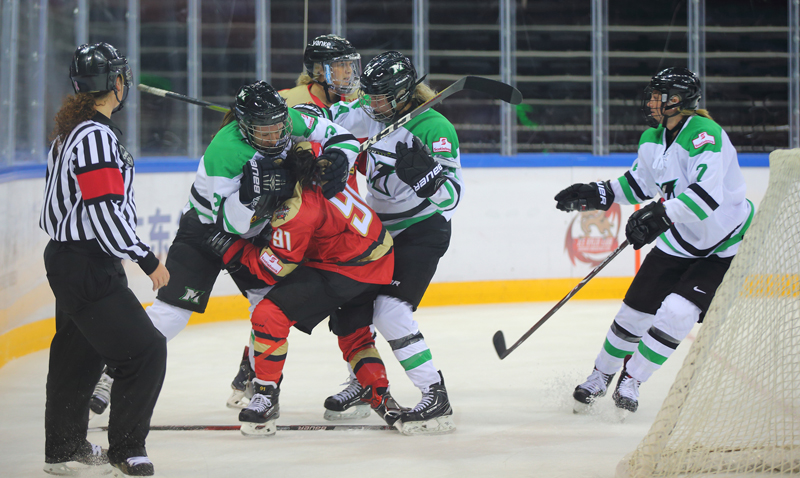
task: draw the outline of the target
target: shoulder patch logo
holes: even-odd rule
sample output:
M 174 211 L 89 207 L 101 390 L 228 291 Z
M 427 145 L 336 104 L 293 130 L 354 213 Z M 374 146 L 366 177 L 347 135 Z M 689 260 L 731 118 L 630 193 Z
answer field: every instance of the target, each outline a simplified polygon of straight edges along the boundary
M 433 153 L 440 152 L 452 152 L 452 143 L 449 142 L 446 137 L 440 137 L 439 140 L 435 141 L 432 146 L 433 146 Z
M 281 220 L 286 219 L 287 216 L 290 209 L 287 205 L 284 204 L 274 212 L 273 217 L 276 219 Z
M 698 137 L 691 141 L 695 149 L 699 148 L 705 144 L 715 144 L 715 139 L 713 136 L 709 135 L 705 132 L 701 132 Z
M 316 118 L 301 113 L 301 117 L 302 117 L 305 124 L 308 129 L 313 129 L 316 119 Z

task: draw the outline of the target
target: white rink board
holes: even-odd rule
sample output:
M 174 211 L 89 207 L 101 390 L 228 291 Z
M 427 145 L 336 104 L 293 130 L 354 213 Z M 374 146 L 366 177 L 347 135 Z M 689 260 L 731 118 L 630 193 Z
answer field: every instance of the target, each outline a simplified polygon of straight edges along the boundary
M 468 168 L 463 171 L 466 187 L 464 198 L 453 220 L 453 236 L 449 251 L 440 262 L 434 282 L 482 281 L 583 277 L 592 269 L 591 265 L 579 262 L 573 266 L 564 247 L 567 228 L 576 213 L 564 213 L 555 209 L 553 197 L 559 190 L 575 182 L 584 182 L 621 176 L 626 168 Z M 5 208 L 0 232 L 2 265 L 0 282 L 0 334 L 24 324 L 53 316 L 53 299 L 45 278 L 41 255 L 48 236 L 37 227 L 44 183 L 43 179 L 27 179 L 0 184 L 0 207 Z M 177 229 L 180 212 L 187 200 L 194 172 L 137 174 L 134 185 L 139 215 L 138 233 L 163 259 Z M 769 168 L 743 168 L 748 187 L 748 197 L 757 205 L 765 193 Z M 149 280 L 134 263 L 125 262 L 131 287 L 142 302 L 151 302 L 155 297 Z M 606 277 L 628 277 L 634 274 L 634 252 L 629 247 L 601 273 Z M 218 296 L 238 295 L 238 291 L 230 279 L 222 274 L 212 294 Z M 633 206 L 622 206 L 622 226 L 618 235 L 619 242 L 624 238 L 624 221 L 633 210 Z

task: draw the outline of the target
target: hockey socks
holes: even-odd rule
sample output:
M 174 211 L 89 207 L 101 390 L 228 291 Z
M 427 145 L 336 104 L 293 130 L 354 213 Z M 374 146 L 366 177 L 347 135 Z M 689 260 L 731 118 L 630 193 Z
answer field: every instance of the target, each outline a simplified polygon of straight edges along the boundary
M 294 322 L 288 319 L 284 313 L 270 300 L 264 299 L 258 305 L 253 312 L 251 320 L 253 335 L 253 347 L 254 368 L 256 377 L 262 381 L 277 383 L 281 377 L 288 349 L 287 339 L 290 329 Z
M 388 388 L 389 383 L 383 362 L 377 349 L 369 326 L 358 329 L 353 333 L 338 339 L 344 358 L 351 366 L 361 386 L 365 388 L 371 387 L 375 390 Z

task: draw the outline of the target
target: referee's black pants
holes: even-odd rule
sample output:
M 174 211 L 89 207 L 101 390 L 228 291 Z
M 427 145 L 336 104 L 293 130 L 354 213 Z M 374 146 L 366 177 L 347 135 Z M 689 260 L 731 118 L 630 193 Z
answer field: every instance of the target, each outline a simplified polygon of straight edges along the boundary
M 166 364 L 166 340 L 153 325 L 140 303 L 130 289 L 120 260 L 104 253 L 96 241 L 65 243 L 50 241 L 44 251 L 44 260 L 48 280 L 56 299 L 56 332 L 51 344 L 46 391 L 45 428 L 45 454 L 47 463 L 57 463 L 67 460 L 86 440 L 88 423 L 89 399 L 100 376 L 104 363 L 113 368 L 115 380 L 112 386 L 108 436 L 110 461 L 118 463 L 132 456 L 146 456 L 145 440 L 149 430 L 151 417 L 164 380 Z

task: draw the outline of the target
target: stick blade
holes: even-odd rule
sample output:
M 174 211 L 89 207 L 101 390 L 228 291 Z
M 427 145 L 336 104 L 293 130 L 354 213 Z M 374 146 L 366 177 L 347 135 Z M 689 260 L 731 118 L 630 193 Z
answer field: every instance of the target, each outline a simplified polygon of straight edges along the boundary
M 523 99 L 521 92 L 512 86 L 502 82 L 486 78 L 474 76 L 467 76 L 464 89 L 483 92 L 497 99 L 513 105 L 517 105 L 521 103 Z
M 493 343 L 496 351 L 498 355 L 501 360 L 505 358 L 505 354 L 507 349 L 506 346 L 503 331 L 497 331 L 493 337 Z

